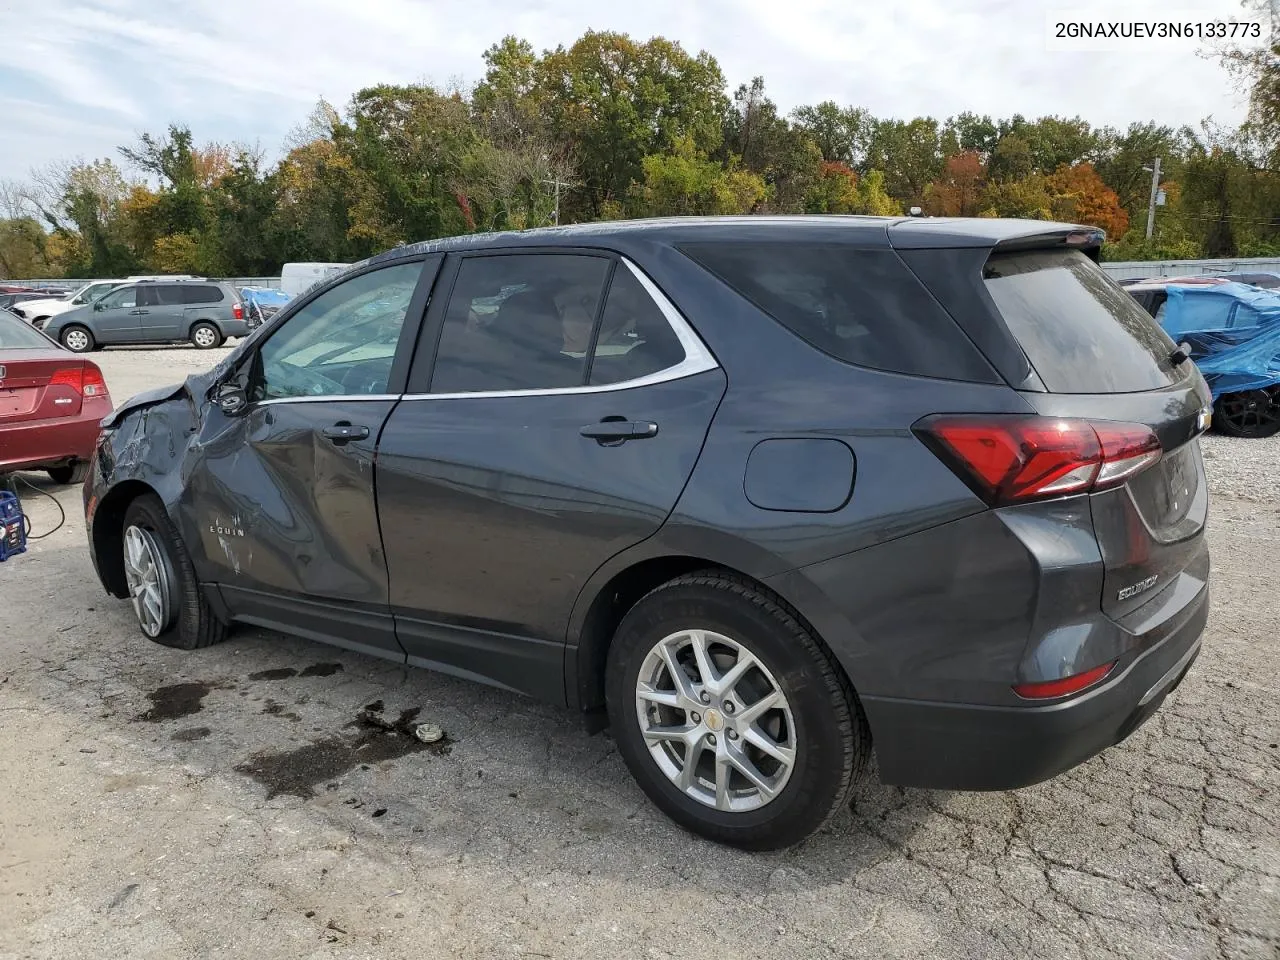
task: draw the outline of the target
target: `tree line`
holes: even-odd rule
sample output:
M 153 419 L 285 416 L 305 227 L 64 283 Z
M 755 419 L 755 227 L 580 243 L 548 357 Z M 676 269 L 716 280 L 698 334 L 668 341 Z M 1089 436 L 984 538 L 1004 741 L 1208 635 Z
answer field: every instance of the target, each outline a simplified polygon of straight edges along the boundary
M 0 183 L 0 277 L 109 277 L 144 272 L 237 276 L 275 275 L 287 261 L 354 261 L 401 243 L 463 233 L 606 219 L 695 214 L 832 213 L 901 214 L 916 206 L 929 215 L 1026 217 L 1090 223 L 1108 232 L 1104 255 L 1115 260 L 1280 255 L 1280 49 L 1219 51 L 1224 62 L 1252 92 L 1249 120 L 1237 129 L 1206 123 L 1192 129 L 1136 121 L 1124 129 L 1092 126 L 1081 117 L 997 118 L 968 112 L 941 120 L 880 118 L 859 107 L 825 102 L 784 112 L 771 100 L 761 77 L 730 91 L 716 59 L 660 37 L 641 42 L 619 33 L 588 32 L 571 45 L 537 53 L 528 42 L 508 36 L 485 53 L 486 76 L 470 90 L 387 84 L 358 91 L 342 111 L 323 101 L 286 142 L 280 161 L 269 164 L 258 147 L 196 142 L 189 127 L 176 125 L 119 150 L 119 157 L 59 163 L 33 172 L 29 181 Z M 1161 157 L 1164 198 L 1151 239 L 1145 237 L 1152 160 Z

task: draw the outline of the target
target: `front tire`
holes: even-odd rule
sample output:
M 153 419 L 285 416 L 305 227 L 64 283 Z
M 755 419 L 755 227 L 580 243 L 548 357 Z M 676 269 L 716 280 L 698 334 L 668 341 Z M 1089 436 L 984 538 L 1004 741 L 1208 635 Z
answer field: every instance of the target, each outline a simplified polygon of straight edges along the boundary
M 95 348 L 95 341 L 91 332 L 85 327 L 78 325 L 70 325 L 61 331 L 59 339 L 63 346 L 75 353 L 89 353 Z
M 666 583 L 639 601 L 623 619 L 609 651 L 606 684 L 609 718 L 619 750 L 636 780 L 654 803 L 681 826 L 708 839 L 751 850 L 777 849 L 795 844 L 818 830 L 847 802 L 871 755 L 867 723 L 849 682 L 823 645 L 785 604 L 745 579 L 711 571 L 684 576 Z
M 192 651 L 224 640 L 226 628 L 213 614 L 200 590 L 188 553 L 160 500 L 152 494 L 132 500 L 125 513 L 122 546 L 125 575 L 137 619 L 144 635 L 163 645 Z
M 61 485 L 70 485 L 83 483 L 89 472 L 89 464 L 84 461 L 78 461 L 73 464 L 50 468 L 46 471 L 53 483 Z
M 221 345 L 223 341 L 221 333 L 216 326 L 207 322 L 199 322 L 192 327 L 190 333 L 190 341 L 197 349 L 210 349 Z

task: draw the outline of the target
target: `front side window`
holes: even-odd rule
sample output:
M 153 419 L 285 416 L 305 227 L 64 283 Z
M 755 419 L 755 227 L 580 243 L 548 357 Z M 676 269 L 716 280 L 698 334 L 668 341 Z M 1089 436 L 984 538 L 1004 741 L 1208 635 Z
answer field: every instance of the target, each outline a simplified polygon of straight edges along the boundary
M 100 299 L 103 309 L 110 309 L 137 306 L 137 287 L 128 287 L 108 294 Z
M 564 254 L 515 254 L 466 258 L 461 262 L 446 313 L 430 387 L 432 394 L 565 388 L 583 385 L 594 326 L 611 261 L 604 257 Z
M 325 292 L 288 318 L 259 348 L 251 390 L 251 399 L 258 400 L 316 396 L 353 396 L 385 394 L 404 319 L 424 264 L 418 261 L 393 265 L 354 277 Z

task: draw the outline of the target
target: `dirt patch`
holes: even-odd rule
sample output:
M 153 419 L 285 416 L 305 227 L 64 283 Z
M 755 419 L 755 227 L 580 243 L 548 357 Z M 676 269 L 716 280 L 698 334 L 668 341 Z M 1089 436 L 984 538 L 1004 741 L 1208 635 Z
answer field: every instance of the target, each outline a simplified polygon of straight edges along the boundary
M 176 732 L 171 736 L 172 740 L 180 742 L 194 742 L 208 737 L 211 733 L 211 729 L 207 727 L 194 727 L 182 729 Z
M 215 686 L 201 681 L 171 685 L 159 688 L 147 695 L 152 704 L 151 708 L 136 717 L 137 721 L 152 722 L 160 722 L 177 719 L 197 713 L 203 709 L 203 699 Z
M 342 663 L 318 663 L 307 667 L 300 672 L 299 676 L 304 677 L 328 677 L 340 672 L 344 669 Z
M 261 713 L 267 715 L 278 716 L 298 723 L 301 719 L 300 715 L 293 711 L 285 712 L 285 705 L 270 699 L 268 699 Z
M 256 753 L 234 769 L 238 772 L 249 776 L 267 788 L 267 800 L 283 795 L 308 799 L 314 797 L 316 785 L 337 779 L 358 766 L 366 770 L 371 765 L 426 751 L 439 756 L 450 754 L 452 741 L 447 737 L 430 745 L 420 741 L 413 735 L 412 720 L 420 711 L 420 707 L 403 711 L 397 721 L 389 721 L 366 709 L 358 715 L 354 725 L 364 728 L 360 734 L 325 738 L 289 751 Z
M 297 675 L 297 670 L 293 668 L 275 668 L 254 673 L 249 675 L 248 679 L 252 681 L 276 681 L 290 678 Z

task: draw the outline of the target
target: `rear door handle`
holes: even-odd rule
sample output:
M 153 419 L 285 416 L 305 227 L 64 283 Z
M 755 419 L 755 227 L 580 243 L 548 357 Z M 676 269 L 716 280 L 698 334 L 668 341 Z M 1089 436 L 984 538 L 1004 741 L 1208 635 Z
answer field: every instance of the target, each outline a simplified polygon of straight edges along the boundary
M 130 315 L 144 315 L 149 313 L 149 310 L 141 309 L 135 309 L 137 310 L 130 311 Z
M 584 437 L 594 439 L 603 444 L 617 444 L 630 440 L 651 438 L 657 435 L 659 429 L 657 423 L 644 421 L 605 420 L 600 422 L 582 427 L 579 433 Z
M 334 442 L 335 445 L 343 445 L 353 440 L 362 440 L 368 438 L 370 431 L 367 426 L 359 425 L 353 425 L 345 421 L 341 421 L 333 425 L 322 429 L 322 435 Z

